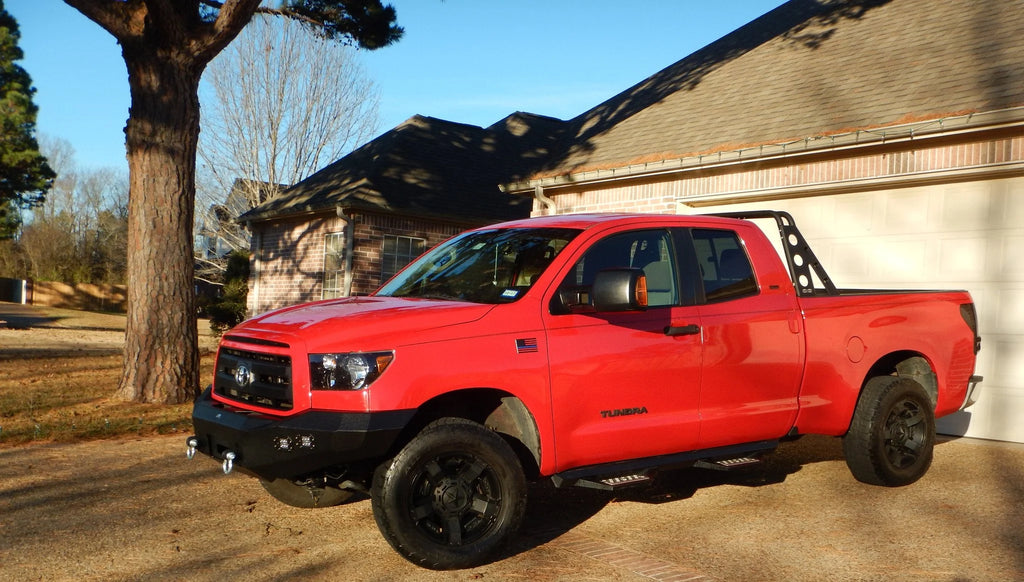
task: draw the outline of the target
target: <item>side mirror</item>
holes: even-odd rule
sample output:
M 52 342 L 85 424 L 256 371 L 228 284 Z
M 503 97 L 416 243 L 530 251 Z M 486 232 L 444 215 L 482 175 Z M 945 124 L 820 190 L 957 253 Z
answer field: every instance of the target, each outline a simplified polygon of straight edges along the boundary
M 648 302 L 646 277 L 641 269 L 627 268 L 615 268 L 600 271 L 596 274 L 591 293 L 594 308 L 598 312 L 642 311 L 647 309 Z

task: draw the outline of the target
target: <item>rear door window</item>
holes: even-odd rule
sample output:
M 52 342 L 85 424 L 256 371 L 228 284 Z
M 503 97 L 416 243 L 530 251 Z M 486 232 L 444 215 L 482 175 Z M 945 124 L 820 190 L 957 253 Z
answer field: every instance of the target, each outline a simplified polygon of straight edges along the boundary
M 753 270 L 745 249 L 736 233 L 730 230 L 708 229 L 694 229 L 691 233 L 704 289 L 705 299 L 709 304 L 754 295 L 759 292 Z

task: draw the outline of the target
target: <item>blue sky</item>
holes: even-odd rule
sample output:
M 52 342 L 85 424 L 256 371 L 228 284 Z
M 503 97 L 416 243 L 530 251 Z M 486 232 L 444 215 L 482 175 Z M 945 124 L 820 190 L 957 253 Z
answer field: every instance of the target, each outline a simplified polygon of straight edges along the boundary
M 517 110 L 569 119 L 783 3 L 779 0 L 643 0 L 636 2 L 596 0 L 391 0 L 407 33 L 397 45 L 362 55 L 363 66 L 380 89 L 380 132 L 387 131 L 416 113 L 484 127 Z M 74 146 L 78 163 L 86 167 L 126 168 L 123 130 L 128 113 L 129 95 L 124 64 L 118 46 L 110 35 L 59 0 L 7 0 L 4 4 L 20 25 L 25 58 L 21 63 L 33 78 L 39 114 L 37 125 L 39 132 L 67 139 Z

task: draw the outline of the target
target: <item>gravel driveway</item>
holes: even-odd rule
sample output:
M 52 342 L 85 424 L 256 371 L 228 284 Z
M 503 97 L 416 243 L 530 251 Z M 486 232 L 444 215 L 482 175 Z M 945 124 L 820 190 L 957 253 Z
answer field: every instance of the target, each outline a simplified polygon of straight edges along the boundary
M 379 537 L 367 501 L 329 509 L 301 510 L 283 506 L 265 494 L 254 479 L 235 473 L 225 477 L 212 459 L 185 460 L 182 436 L 0 449 L 0 580 L 424 580 L 626 580 L 817 581 L 821 580 L 992 581 L 1024 580 L 1024 446 L 963 439 L 937 445 L 932 471 L 921 481 L 906 488 L 888 489 L 861 485 L 848 474 L 837 440 L 812 437 L 784 445 L 766 464 L 743 473 L 684 471 L 661 474 L 654 487 L 615 496 L 581 490 L 555 491 L 539 486 L 532 489 L 526 527 L 510 557 L 490 565 L 466 571 L 432 573 L 407 564 Z

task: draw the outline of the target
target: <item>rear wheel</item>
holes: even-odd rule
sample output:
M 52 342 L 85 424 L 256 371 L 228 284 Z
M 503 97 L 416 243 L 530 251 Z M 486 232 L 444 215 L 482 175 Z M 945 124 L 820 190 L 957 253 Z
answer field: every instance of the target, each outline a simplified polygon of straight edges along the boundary
M 270 480 L 260 478 L 260 483 L 269 494 L 279 501 L 289 506 L 301 508 L 312 508 L 331 507 L 344 503 L 353 497 L 354 492 L 329 486 L 317 486 L 308 482 L 298 481 L 282 478 Z
M 521 524 L 525 509 L 526 487 L 523 470 L 512 448 L 496 433 L 474 422 L 458 418 L 445 418 L 430 424 L 395 456 L 376 471 L 372 491 L 372 504 L 375 519 L 382 534 L 397 552 L 415 564 L 436 570 L 474 567 L 485 562 L 509 542 Z
M 847 465 L 856 479 L 869 484 L 887 486 L 901 486 L 915 482 L 927 472 L 932 461 L 935 436 L 934 415 L 930 399 L 921 385 L 911 379 L 895 376 L 882 376 L 868 381 L 857 404 L 849 431 L 842 441 Z

